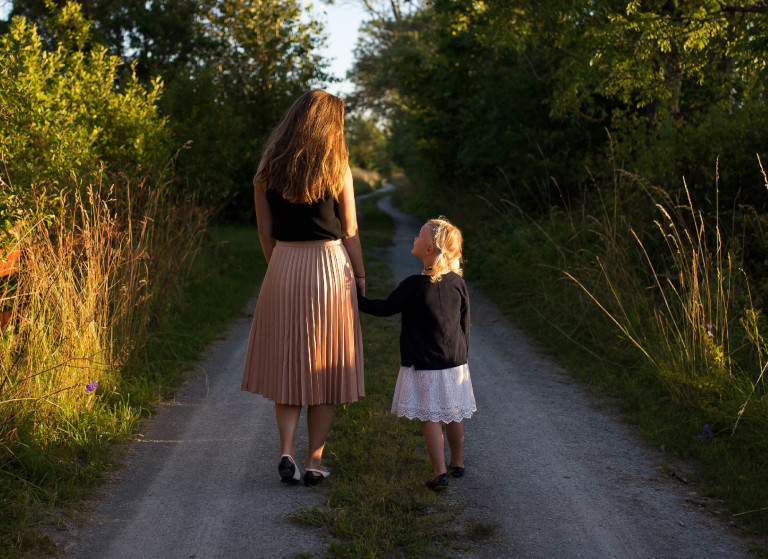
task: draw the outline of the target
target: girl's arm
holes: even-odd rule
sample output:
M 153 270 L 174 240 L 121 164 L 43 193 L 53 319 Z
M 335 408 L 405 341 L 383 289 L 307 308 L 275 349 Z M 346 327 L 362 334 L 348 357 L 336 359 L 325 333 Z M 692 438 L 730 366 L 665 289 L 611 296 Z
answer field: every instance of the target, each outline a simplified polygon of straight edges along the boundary
M 259 237 L 263 253 L 268 263 L 276 243 L 272 235 L 272 216 L 263 185 L 257 183 L 254 178 L 254 197 Z
M 365 295 L 365 270 L 363 260 L 362 251 L 358 228 L 352 176 L 350 168 L 347 167 L 344 179 L 344 185 L 339 196 L 339 217 L 342 227 L 342 231 L 345 235 L 343 242 L 349 256 L 355 278 L 358 293 Z
M 401 312 L 413 298 L 415 293 L 410 278 L 406 278 L 389 295 L 386 300 L 376 299 L 369 299 L 358 293 L 358 307 L 361 312 L 381 317 L 394 315 Z

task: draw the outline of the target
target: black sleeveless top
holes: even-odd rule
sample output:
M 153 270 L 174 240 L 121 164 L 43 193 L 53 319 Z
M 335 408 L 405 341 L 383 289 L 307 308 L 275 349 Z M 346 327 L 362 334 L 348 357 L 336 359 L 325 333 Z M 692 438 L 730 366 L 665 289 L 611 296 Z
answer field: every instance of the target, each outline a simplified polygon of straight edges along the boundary
M 340 239 L 344 236 L 338 214 L 338 202 L 332 197 L 313 203 L 292 203 L 286 200 L 276 191 L 271 189 L 266 191 L 266 197 L 270 207 L 273 222 L 272 229 L 272 235 L 276 240 L 289 242 Z

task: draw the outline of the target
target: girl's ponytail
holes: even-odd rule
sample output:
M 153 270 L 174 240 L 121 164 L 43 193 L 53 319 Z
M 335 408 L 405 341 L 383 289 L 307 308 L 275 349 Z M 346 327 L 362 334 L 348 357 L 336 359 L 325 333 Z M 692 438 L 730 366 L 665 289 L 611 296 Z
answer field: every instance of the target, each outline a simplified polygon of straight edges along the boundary
M 433 241 L 434 246 L 440 251 L 432 267 L 433 273 L 431 277 L 432 282 L 440 281 L 442 275 L 453 272 L 461 276 L 463 273 L 461 266 L 462 262 L 462 248 L 463 238 L 460 230 L 452 224 L 442 215 L 437 218 L 431 219 L 427 222 Z

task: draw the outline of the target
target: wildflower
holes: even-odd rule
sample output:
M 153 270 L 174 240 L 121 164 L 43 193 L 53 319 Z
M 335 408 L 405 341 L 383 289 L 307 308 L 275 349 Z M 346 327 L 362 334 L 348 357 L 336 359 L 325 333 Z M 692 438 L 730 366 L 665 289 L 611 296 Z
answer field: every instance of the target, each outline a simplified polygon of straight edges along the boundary
M 710 428 L 708 424 L 703 425 L 703 432 L 698 435 L 698 439 L 712 438 L 714 435 Z
M 98 383 L 97 381 L 93 381 L 93 382 L 86 384 L 85 389 L 88 393 L 95 391 L 98 387 Z
M 714 337 L 712 331 L 713 325 L 709 323 L 707 323 L 706 326 L 707 331 L 706 333 L 708 338 L 712 338 Z

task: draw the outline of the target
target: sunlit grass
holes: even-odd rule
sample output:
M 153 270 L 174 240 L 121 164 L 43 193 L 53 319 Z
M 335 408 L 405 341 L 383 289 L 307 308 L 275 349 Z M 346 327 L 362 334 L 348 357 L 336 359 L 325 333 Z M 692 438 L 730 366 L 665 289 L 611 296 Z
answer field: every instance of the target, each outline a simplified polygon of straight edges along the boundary
M 650 394 L 661 401 L 646 407 L 655 410 L 662 401 L 673 409 L 663 415 L 679 424 L 673 427 L 644 419 L 642 424 L 676 434 L 672 436 L 653 434 L 672 450 L 701 458 L 705 462 L 700 479 L 705 492 L 726 502 L 733 514 L 749 527 L 765 529 L 768 516 L 768 476 L 764 471 L 768 458 L 768 443 L 763 435 L 768 424 L 768 392 L 764 380 L 768 347 L 762 333 L 767 324 L 753 299 L 749 271 L 744 269 L 734 247 L 751 239 L 735 239 L 723 232 L 719 209 L 708 215 L 694 208 L 685 185 L 685 198 L 676 204 L 662 189 L 647 189 L 649 200 L 658 212 L 651 228 L 630 224 L 609 212 L 595 217 L 593 228 L 601 232 L 601 244 L 591 245 L 593 260 L 584 259 L 565 273 L 612 322 L 620 336 L 636 347 L 659 386 Z
M 116 211 L 94 192 L 91 198 L 63 208 L 59 219 L 47 231 L 41 227 L 21 240 L 22 266 L 12 289 L 5 287 L 5 304 L 15 309 L 0 338 L 0 501 L 3 511 L 0 521 L 0 556 L 24 557 L 49 545 L 40 525 L 50 507 L 67 506 L 91 490 L 103 470 L 112 467 L 116 457 L 112 444 L 133 434 L 143 413 L 178 385 L 183 370 L 245 305 L 265 268 L 255 227 L 207 230 L 207 212 L 195 207 L 175 207 L 163 201 L 163 190 L 134 188 L 127 212 Z

